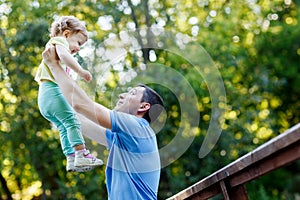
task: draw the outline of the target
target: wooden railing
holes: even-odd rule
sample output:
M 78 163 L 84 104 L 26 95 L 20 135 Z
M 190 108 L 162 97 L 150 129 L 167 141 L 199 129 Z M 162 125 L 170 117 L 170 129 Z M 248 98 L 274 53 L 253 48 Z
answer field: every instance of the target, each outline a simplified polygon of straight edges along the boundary
M 225 200 L 247 200 L 248 196 L 244 184 L 253 180 L 263 175 L 279 168 L 300 158 L 300 123 L 262 145 L 240 158 L 214 173 L 168 199 L 169 200 L 197 200 L 208 199 L 222 193 Z

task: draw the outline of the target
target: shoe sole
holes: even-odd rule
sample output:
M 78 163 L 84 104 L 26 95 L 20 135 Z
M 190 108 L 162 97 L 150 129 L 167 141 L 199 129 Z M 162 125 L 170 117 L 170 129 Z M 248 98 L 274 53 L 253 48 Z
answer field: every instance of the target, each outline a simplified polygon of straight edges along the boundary
M 67 172 L 85 172 L 90 171 L 94 169 L 94 167 L 83 167 L 85 168 L 71 169 L 67 170 Z
M 103 161 L 100 160 L 100 161 L 93 163 L 86 163 L 78 161 L 74 163 L 74 166 L 77 167 L 86 167 L 84 166 L 89 167 L 94 167 L 103 165 Z

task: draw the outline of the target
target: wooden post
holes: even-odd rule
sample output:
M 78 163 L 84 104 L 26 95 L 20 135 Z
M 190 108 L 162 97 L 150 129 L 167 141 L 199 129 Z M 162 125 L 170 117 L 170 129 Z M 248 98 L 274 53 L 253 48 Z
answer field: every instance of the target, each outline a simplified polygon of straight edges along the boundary
M 226 185 L 225 181 L 223 180 L 221 180 L 220 183 L 221 189 L 225 200 L 230 200 Z
M 247 192 L 244 186 L 242 185 L 238 185 L 240 186 L 237 186 L 233 188 L 231 188 L 229 193 L 230 199 L 231 200 L 248 200 L 248 197 Z
M 248 196 L 245 187 L 243 185 L 239 185 L 232 188 L 226 179 L 220 181 L 220 185 L 224 198 L 224 200 L 248 200 Z

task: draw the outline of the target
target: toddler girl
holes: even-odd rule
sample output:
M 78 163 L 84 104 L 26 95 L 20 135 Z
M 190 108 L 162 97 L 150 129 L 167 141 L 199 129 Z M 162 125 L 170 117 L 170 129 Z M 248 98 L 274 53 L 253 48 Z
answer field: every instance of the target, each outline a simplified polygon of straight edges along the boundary
M 60 139 L 63 152 L 67 158 L 67 163 L 66 170 L 69 171 L 82 172 L 90 170 L 95 167 L 103 164 L 102 160 L 98 159 L 91 155 L 89 151 L 85 149 L 85 144 L 83 136 L 82 136 L 80 123 L 73 108 L 67 101 L 63 95 L 59 87 L 56 83 L 49 69 L 42 60 L 42 63 L 38 66 L 38 70 L 35 79 L 39 84 L 38 105 L 42 116 L 57 126 L 60 133 Z M 53 22 L 50 31 L 50 39 L 46 45 L 47 48 L 54 44 L 58 56 L 62 65 L 67 73 L 72 69 L 88 82 L 91 82 L 92 77 L 90 72 L 82 68 L 72 55 L 80 50 L 80 48 L 88 39 L 86 27 L 84 23 L 72 16 L 62 16 L 57 21 Z

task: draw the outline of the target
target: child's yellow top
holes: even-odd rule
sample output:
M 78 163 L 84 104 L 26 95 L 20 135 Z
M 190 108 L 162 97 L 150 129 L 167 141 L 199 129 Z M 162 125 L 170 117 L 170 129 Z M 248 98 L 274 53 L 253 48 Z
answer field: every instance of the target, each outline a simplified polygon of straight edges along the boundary
M 46 64 L 45 64 L 43 60 L 39 66 L 34 80 L 40 84 L 40 83 L 42 79 L 47 80 L 54 82 L 55 82 L 54 78 L 50 70 Z M 47 42 L 46 47 L 46 49 L 50 47 L 54 44 L 62 45 L 63 47 L 67 48 L 68 51 L 70 51 L 69 48 L 69 44 L 66 39 L 65 37 L 53 37 Z M 66 65 L 65 65 L 61 63 L 65 71 L 66 71 Z

